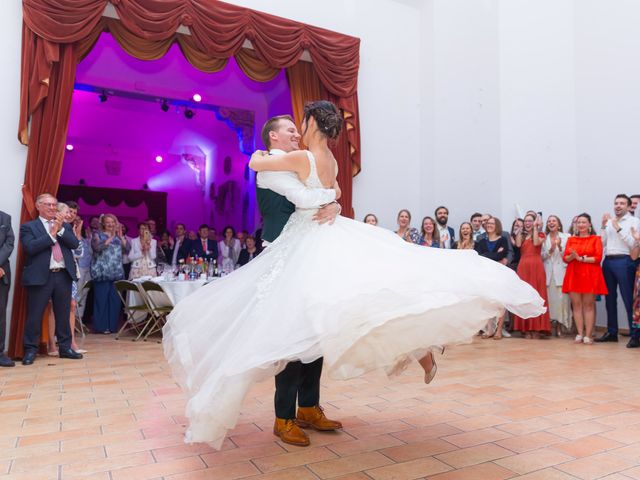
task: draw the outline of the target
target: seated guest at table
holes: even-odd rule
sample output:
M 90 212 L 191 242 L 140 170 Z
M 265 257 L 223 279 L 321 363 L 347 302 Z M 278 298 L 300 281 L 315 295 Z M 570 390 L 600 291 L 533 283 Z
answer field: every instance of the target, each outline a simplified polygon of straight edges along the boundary
M 160 237 L 160 242 L 158 243 L 156 263 L 160 263 L 171 264 L 173 256 L 175 242 L 173 240 L 169 232 L 165 230 L 162 233 Z
M 474 241 L 474 236 L 473 227 L 470 222 L 464 222 L 460 225 L 459 232 L 459 240 L 453 241 L 452 249 L 474 249 L 475 242 Z
M 235 236 L 235 230 L 230 226 L 226 226 L 223 231 L 223 239 L 218 242 L 218 250 L 220 253 L 220 258 L 219 265 L 223 272 L 230 272 L 234 270 L 238 260 L 241 249 L 240 243 Z
M 124 279 L 124 273 L 122 262 L 123 252 L 128 253 L 131 248 L 131 244 L 124 236 L 122 226 L 113 214 L 103 214 L 101 218 L 101 231 L 93 235 L 91 244 L 93 255 L 91 267 L 91 274 L 93 282 L 94 296 L 94 318 L 93 327 L 95 331 L 107 334 L 117 331 L 120 308 L 120 301 L 114 286 L 114 281 Z
M 35 360 L 39 346 L 43 314 L 48 302 L 52 302 L 55 320 L 55 332 L 59 346 L 59 358 L 81 359 L 82 355 L 71 349 L 71 336 L 69 318 L 72 287 L 72 282 L 78 279 L 72 250 L 78 248 L 79 243 L 69 224 L 65 222 L 64 215 L 57 211 L 57 199 L 49 194 L 41 194 L 37 198 L 35 203 L 40 217 L 22 225 L 20 229 L 20 240 L 25 253 L 24 268 L 22 275 L 22 284 L 27 290 L 27 314 L 23 340 L 24 352 L 22 361 L 23 365 L 31 365 Z
M 378 225 L 378 220 L 376 215 L 370 213 L 365 216 L 363 222 L 371 225 L 376 226 Z
M 435 220 L 431 217 L 428 216 L 423 218 L 420 236 L 418 242 L 419 245 L 436 248 L 442 248 L 443 246 L 440 241 L 440 232 L 436 225 Z
M 196 257 L 203 258 L 207 260 L 217 260 L 218 256 L 218 246 L 215 241 L 211 240 L 209 237 L 209 228 L 207 224 L 203 224 L 199 227 L 197 240 L 189 240 L 189 242 L 185 244 L 185 250 L 186 254 L 185 257 Z
M 236 232 L 236 237 L 240 243 L 241 247 L 241 249 L 245 249 L 246 247 L 246 238 L 249 234 L 248 235 L 248 231 L 244 230 Z
M 485 221 L 485 235 L 480 238 L 475 244 L 475 249 L 480 255 L 493 260 L 500 263 L 508 254 L 508 240 L 503 234 L 502 225 L 501 221 L 495 217 L 491 217 Z M 483 334 L 483 338 L 493 337 L 494 339 L 499 340 L 503 337 L 503 330 L 505 315 L 504 312 L 497 320 L 495 328 L 490 325 L 494 322 L 489 322 L 490 326 L 485 331 L 488 333 Z
M 238 261 L 238 265 L 242 266 L 246 264 L 254 258 L 260 253 L 256 245 L 255 237 L 248 235 L 245 240 L 246 244 L 246 249 L 241 250 Z
M 592 344 L 595 324 L 595 307 L 596 295 L 606 295 L 608 291 L 601 266 L 603 247 L 601 237 L 593 234 L 591 218 L 588 214 L 583 213 L 577 216 L 575 227 L 575 235 L 567 239 L 563 254 L 563 259 L 567 264 L 563 282 L 562 291 L 570 296 L 572 307 L 573 315 L 578 333 L 575 338 L 576 343 Z
M 129 255 L 132 265 L 129 278 L 131 280 L 147 276 L 156 277 L 157 241 L 152 236 L 147 223 L 143 222 L 138 224 L 138 228 L 139 236 L 131 240 L 131 247 Z

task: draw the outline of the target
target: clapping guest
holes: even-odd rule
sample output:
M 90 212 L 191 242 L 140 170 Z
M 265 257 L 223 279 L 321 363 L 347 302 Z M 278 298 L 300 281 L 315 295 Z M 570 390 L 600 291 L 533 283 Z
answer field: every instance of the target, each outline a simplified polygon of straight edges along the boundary
M 418 244 L 424 246 L 436 248 L 444 248 L 444 246 L 441 242 L 440 232 L 436 225 L 436 221 L 431 217 L 428 216 L 423 218 L 421 226 L 421 232 Z
M 249 234 L 245 240 L 246 244 L 246 248 L 241 251 L 239 256 L 238 263 L 239 266 L 242 266 L 246 264 L 254 258 L 260 253 L 257 247 L 255 238 Z
M 541 217 L 529 211 L 525 216 L 523 233 L 516 237 L 516 245 L 520 248 L 521 256 L 517 271 L 519 277 L 531 285 L 540 295 L 548 306 L 546 282 L 546 276 L 541 255 L 542 244 L 545 239 L 545 234 L 541 232 L 542 222 Z M 515 315 L 514 330 L 520 330 L 526 338 L 540 338 L 541 334 L 549 334 L 551 329 L 549 312 L 547 311 L 541 316 L 525 319 Z
M 572 327 L 571 313 L 570 308 L 570 300 L 568 296 L 562 292 L 564 277 L 567 265 L 563 258 L 563 254 L 566 243 L 569 236 L 563 232 L 563 228 L 561 220 L 556 215 L 550 215 L 547 220 L 545 232 L 546 236 L 542 246 L 542 257 L 545 269 L 549 307 L 549 313 L 555 333 L 558 337 L 562 336 L 562 330 L 570 331 Z
M 210 239 L 210 230 L 207 224 L 202 224 L 199 228 L 197 238 L 186 243 L 185 248 L 185 257 L 189 256 L 202 258 L 206 260 L 217 260 L 219 255 L 218 244 L 214 241 Z
M 636 329 L 640 329 L 640 265 L 636 270 L 634 283 L 633 306 L 633 321 L 632 326 Z M 632 227 L 631 233 L 635 241 L 635 245 L 631 252 L 632 260 L 637 261 L 640 257 L 640 231 Z
M 371 225 L 376 226 L 378 225 L 378 219 L 376 215 L 370 213 L 365 216 L 363 222 Z
M 218 249 L 220 257 L 220 266 L 223 272 L 230 272 L 234 270 L 236 263 L 237 265 L 241 249 L 240 243 L 235 236 L 235 230 L 230 226 L 226 226 L 223 231 L 223 239 L 218 244 Z
M 185 225 L 181 223 L 177 223 L 175 226 L 175 240 L 173 240 L 172 251 L 172 255 L 169 259 L 172 265 L 177 265 L 180 259 L 184 259 L 187 255 L 187 251 L 189 240 L 186 235 L 186 229 Z M 171 236 L 170 241 L 171 243 Z
M 459 232 L 459 240 L 454 241 L 452 248 L 455 249 L 474 249 L 475 244 L 473 227 L 470 222 L 464 222 L 460 225 Z
M 510 233 L 509 238 L 513 251 L 513 258 L 509 266 L 516 271 L 520 260 L 520 248 L 517 244 L 517 239 L 522 233 L 524 229 L 524 220 L 520 218 L 516 218 L 512 224 Z
M 485 223 L 485 227 L 486 235 L 475 243 L 475 249 L 480 255 L 500 263 L 508 255 L 508 239 L 503 235 L 503 231 L 501 221 L 495 217 L 490 217 Z M 498 318 L 494 331 L 490 334 L 491 328 L 486 329 L 487 333 L 482 335 L 484 339 L 492 336 L 497 340 L 501 339 L 503 335 L 504 317 L 504 313 Z
M 122 263 L 122 254 L 130 252 L 131 244 L 124 235 L 122 225 L 118 223 L 116 216 L 111 214 L 103 214 L 101 218 L 101 231 L 94 233 L 91 244 L 93 253 L 91 271 L 94 293 L 94 322 L 93 326 L 95 331 L 107 334 L 117 331 L 118 317 L 120 310 L 120 301 L 114 286 L 114 281 L 124 279 L 124 271 Z
M 413 243 L 418 243 L 420 239 L 420 234 L 417 229 L 411 227 L 410 224 L 411 220 L 411 216 L 410 212 L 406 209 L 402 209 L 398 214 L 397 219 L 398 228 L 395 233 L 403 239 L 408 242 Z
M 639 213 L 638 208 L 640 204 L 640 194 L 635 194 L 630 196 L 631 204 L 631 208 L 630 206 L 629 213 L 633 216 L 640 217 Z
M 131 280 L 147 276 L 156 277 L 157 240 L 153 238 L 147 222 L 138 223 L 138 230 L 139 236 L 131 240 L 131 246 L 129 255 L 132 265 L 129 278 Z
M 157 240 L 158 236 L 157 235 L 157 221 L 151 218 L 148 218 L 145 222 L 148 227 L 150 233 L 152 238 Z
M 576 217 L 573 217 L 571 225 L 568 231 L 569 236 L 572 236 L 577 234 L 577 222 L 578 216 L 574 216 Z
M 174 248 L 175 243 L 169 232 L 165 230 L 162 232 L 158 246 L 157 263 L 163 263 L 170 264 L 172 260 L 173 256 Z
M 571 300 L 575 322 L 578 333 L 575 339 L 576 343 L 593 344 L 593 332 L 595 324 L 595 305 L 596 295 L 607 295 L 607 289 L 600 263 L 602 259 L 603 247 L 601 237 L 593 235 L 591 217 L 584 212 L 577 217 L 576 226 L 576 235 L 567 239 L 563 255 L 564 261 L 568 264 L 563 283 L 563 292 L 569 294 Z

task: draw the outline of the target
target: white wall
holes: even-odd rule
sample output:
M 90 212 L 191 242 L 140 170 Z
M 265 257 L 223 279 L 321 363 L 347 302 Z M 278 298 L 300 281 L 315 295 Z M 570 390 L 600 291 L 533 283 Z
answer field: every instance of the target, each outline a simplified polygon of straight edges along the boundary
M 375 212 L 384 226 L 394 227 L 397 211 L 401 208 L 408 208 L 414 212 L 420 212 L 422 158 L 420 154 L 420 103 L 421 99 L 420 10 L 413 2 L 397 2 L 390 0 L 327 0 L 320 2 L 302 2 L 294 0 L 275 0 L 268 2 L 260 0 L 230 0 L 235 4 L 361 38 L 361 62 L 359 78 L 359 97 L 363 171 L 354 179 L 353 201 L 356 218 L 361 219 L 367 212 Z
M 21 146 L 17 140 L 17 133 L 19 114 L 19 94 L 22 14 L 21 2 L 7 2 L 0 17 L 0 31 L 6 48 L 0 49 L 0 63 L 3 67 L 0 72 L 0 83 L 2 87 L 0 91 L 0 104 L 4 107 L 0 116 L 0 145 L 2 145 L 2 177 L 0 181 L 0 209 L 12 215 L 12 225 L 17 238 L 18 233 L 21 202 L 21 188 L 24 177 L 24 168 L 26 160 L 26 147 Z M 11 259 L 11 264 L 14 271 L 16 248 Z M 9 320 L 11 316 L 11 300 L 7 313 Z M 7 325 L 7 337 L 11 326 Z M 12 287 L 10 298 L 14 295 Z

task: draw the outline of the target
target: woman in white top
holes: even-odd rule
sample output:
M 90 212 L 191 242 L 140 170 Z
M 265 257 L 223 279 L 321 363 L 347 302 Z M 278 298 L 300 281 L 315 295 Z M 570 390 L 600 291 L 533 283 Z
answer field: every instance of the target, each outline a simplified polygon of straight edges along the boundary
M 557 336 L 562 336 L 563 327 L 566 332 L 570 332 L 572 327 L 572 320 L 570 307 L 571 303 L 568 295 L 562 293 L 562 288 L 567 264 L 564 262 L 562 257 L 569 235 L 563 232 L 563 227 L 560 219 L 554 215 L 550 215 L 547 220 L 546 229 L 546 239 L 544 240 L 541 252 L 545 270 L 548 295 L 549 309 L 550 317 L 552 321 L 552 327 Z
M 131 240 L 131 249 L 129 255 L 132 264 L 129 277 L 131 280 L 146 276 L 156 276 L 156 267 L 157 241 L 152 238 L 148 225 L 145 223 L 138 223 L 139 236 Z
M 224 273 L 229 273 L 234 270 L 239 258 L 241 247 L 240 241 L 236 237 L 235 230 L 230 226 L 226 226 L 223 231 L 223 239 L 218 242 L 218 249 L 220 257 L 220 267 Z

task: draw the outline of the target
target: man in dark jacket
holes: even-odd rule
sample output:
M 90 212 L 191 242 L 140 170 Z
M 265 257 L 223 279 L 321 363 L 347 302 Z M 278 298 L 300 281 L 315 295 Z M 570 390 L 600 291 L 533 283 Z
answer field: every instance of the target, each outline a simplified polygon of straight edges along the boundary
M 11 216 L 0 210 L 0 367 L 12 367 L 16 364 L 9 358 L 5 355 L 6 325 L 7 327 L 6 311 L 11 279 L 11 274 L 9 258 L 14 248 L 14 235 L 11 224 Z

